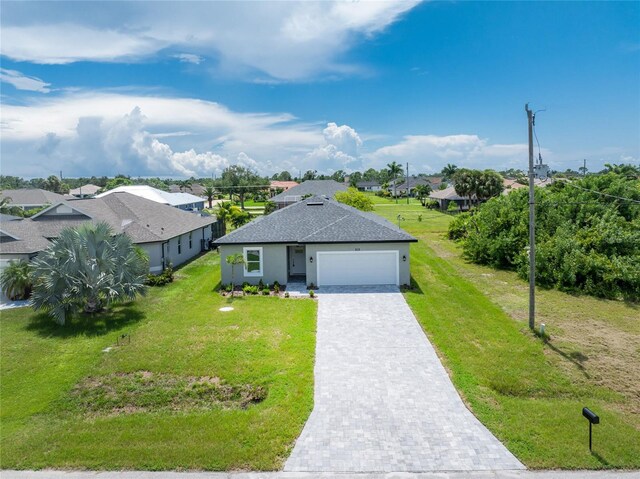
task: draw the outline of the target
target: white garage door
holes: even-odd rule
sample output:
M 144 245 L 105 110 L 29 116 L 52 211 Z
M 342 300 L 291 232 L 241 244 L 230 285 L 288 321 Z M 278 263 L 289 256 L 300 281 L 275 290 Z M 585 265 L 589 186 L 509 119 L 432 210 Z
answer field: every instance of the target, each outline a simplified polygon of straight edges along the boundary
M 398 251 L 323 251 L 317 253 L 318 286 L 329 285 L 368 285 L 399 284 L 399 276 Z

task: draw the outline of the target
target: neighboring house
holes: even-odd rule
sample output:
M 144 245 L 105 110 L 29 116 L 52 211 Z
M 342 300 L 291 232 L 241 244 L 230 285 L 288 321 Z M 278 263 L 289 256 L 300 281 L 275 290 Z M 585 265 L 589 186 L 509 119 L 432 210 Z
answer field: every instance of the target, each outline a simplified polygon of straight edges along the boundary
M 392 196 L 395 194 L 395 196 L 412 196 L 414 190 L 416 186 L 423 185 L 429 185 L 433 187 L 428 179 L 424 177 L 412 176 L 408 178 L 399 178 L 396 183 L 396 187 L 390 186 L 389 190 Z
M 13 221 L 3 221 L 0 225 L 0 261 L 3 265 L 12 260 L 29 260 L 39 252 L 47 248 L 50 240 L 56 238 L 64 228 L 75 227 L 88 222 L 93 223 L 106 222 L 118 233 L 125 233 L 150 256 L 150 272 L 159 273 L 170 263 L 177 266 L 192 258 L 209 247 L 209 240 L 215 239 L 225 232 L 214 216 L 202 216 L 187 212 L 127 193 L 116 193 L 99 198 L 58 202 L 30 218 Z
M 206 197 L 205 190 L 205 186 L 194 182 L 191 186 L 181 189 L 180 185 L 176 184 L 171 184 L 169 187 L 171 193 L 189 193 L 196 196 L 201 197 Z
M 70 190 L 69 195 L 73 196 L 77 198 L 88 198 L 93 197 L 100 191 L 101 187 L 91 184 L 87 184 Z
M 286 191 L 293 187 L 300 185 L 295 181 L 283 181 L 271 180 L 269 188 L 270 196 L 274 196 L 280 192 Z
M 111 194 L 124 192 L 151 200 L 161 204 L 169 205 L 182 210 L 191 211 L 201 211 L 204 207 L 205 200 L 189 193 L 171 193 L 160 190 L 147 185 L 131 185 L 129 186 L 121 186 L 97 195 L 96 198 L 103 198 Z
M 366 213 L 336 201 L 316 196 L 291 205 L 249 223 L 214 242 L 220 249 L 222 277 L 222 283 L 231 283 L 232 267 L 226 261 L 227 256 L 238 253 L 244 256 L 245 264 L 235 266 L 234 279 L 237 285 L 246 282 L 256 284 L 260 281 L 271 284 L 276 281 L 283 285 L 290 281 L 305 281 L 307 285 L 380 285 L 384 284 L 401 285 L 410 283 L 410 260 L 409 243 L 418 241 L 390 222 L 372 213 Z
M 450 203 L 455 202 L 459 209 L 463 209 L 468 208 L 470 202 L 468 197 L 463 197 L 457 194 L 453 185 L 442 190 L 432 191 L 429 195 L 429 199 L 438 201 L 439 208 L 443 210 L 447 210 Z
M 356 187 L 358 190 L 363 191 L 377 192 L 382 190 L 382 187 L 380 183 L 375 181 L 359 181 L 361 182 L 357 182 Z
M 278 209 L 282 208 L 286 206 L 300 201 L 311 196 L 316 196 L 328 198 L 333 198 L 337 192 L 345 191 L 349 188 L 345 185 L 332 180 L 308 180 L 283 192 L 271 198 L 271 201 L 275 202 Z
M 10 198 L 10 206 L 15 206 L 24 210 L 35 209 L 65 200 L 65 196 L 43 189 L 14 189 L 12 190 L 4 190 L 0 193 L 0 197 L 6 198 Z

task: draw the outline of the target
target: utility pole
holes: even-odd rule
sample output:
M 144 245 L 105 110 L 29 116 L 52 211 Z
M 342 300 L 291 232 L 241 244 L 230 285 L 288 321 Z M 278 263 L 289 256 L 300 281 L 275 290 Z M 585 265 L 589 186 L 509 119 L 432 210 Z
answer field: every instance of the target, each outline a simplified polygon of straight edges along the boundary
M 406 166 L 406 181 L 407 189 L 406 187 L 407 195 L 407 204 L 409 204 L 410 185 L 409 184 L 409 164 L 407 161 Z
M 527 114 L 528 122 L 528 140 L 529 162 L 529 266 L 529 327 L 532 331 L 535 326 L 535 206 L 534 183 L 534 166 L 533 133 L 533 126 L 535 117 L 533 113 L 529 108 L 528 103 L 524 106 Z

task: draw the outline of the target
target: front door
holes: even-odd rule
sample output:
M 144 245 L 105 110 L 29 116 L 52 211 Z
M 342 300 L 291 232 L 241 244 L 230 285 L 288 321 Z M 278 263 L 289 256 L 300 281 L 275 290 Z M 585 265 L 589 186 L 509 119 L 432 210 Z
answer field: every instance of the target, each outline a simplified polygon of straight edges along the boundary
M 289 266 L 289 276 L 302 276 L 306 275 L 306 263 L 305 246 L 288 246 Z

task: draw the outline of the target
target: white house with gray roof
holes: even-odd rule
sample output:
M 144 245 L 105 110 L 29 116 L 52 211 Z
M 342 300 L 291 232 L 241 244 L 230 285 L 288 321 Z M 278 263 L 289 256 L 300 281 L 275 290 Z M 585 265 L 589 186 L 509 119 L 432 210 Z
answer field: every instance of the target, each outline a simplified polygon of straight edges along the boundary
M 194 214 L 127 193 L 116 193 L 103 197 L 78 200 L 60 201 L 30 218 L 0 222 L 0 267 L 12 260 L 29 260 L 49 246 L 51 240 L 57 237 L 64 228 L 75 227 L 88 222 L 92 223 L 107 222 L 116 233 L 125 233 L 148 254 L 150 262 L 150 272 L 159 273 L 170 263 L 174 266 L 182 264 L 209 247 L 209 241 L 223 234 L 222 228 L 215 216 Z
M 271 284 L 276 281 L 283 285 L 290 281 L 305 281 L 307 285 L 319 287 L 331 285 L 402 285 L 410 283 L 410 243 L 418 240 L 393 224 L 375 214 L 363 212 L 351 207 L 323 197 L 312 197 L 276 211 L 271 214 L 253 221 L 217 240 L 215 244 L 220 247 L 222 276 L 222 281 L 225 285 L 231 282 L 232 267 L 226 263 L 226 256 L 238 253 L 243 255 L 245 262 L 243 266 L 235 266 L 234 282 L 256 284 L 260 281 Z
M 335 194 L 338 192 L 347 190 L 347 186 L 332 180 L 307 180 L 300 184 L 292 187 L 281 193 L 271 198 L 270 201 L 273 201 L 279 209 L 291 204 L 298 202 L 308 197 L 314 196 L 330 198 L 334 198 Z

